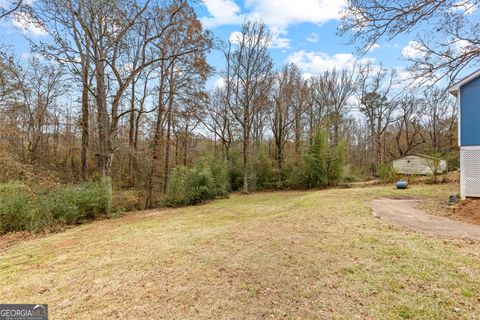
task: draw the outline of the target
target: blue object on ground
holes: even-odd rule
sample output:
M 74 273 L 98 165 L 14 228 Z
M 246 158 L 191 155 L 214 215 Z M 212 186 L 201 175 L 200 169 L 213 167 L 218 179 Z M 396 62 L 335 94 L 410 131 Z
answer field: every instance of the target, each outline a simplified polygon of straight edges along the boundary
M 397 180 L 396 185 L 397 189 L 406 189 L 408 185 L 407 181 L 406 181 L 402 179 L 398 181 Z

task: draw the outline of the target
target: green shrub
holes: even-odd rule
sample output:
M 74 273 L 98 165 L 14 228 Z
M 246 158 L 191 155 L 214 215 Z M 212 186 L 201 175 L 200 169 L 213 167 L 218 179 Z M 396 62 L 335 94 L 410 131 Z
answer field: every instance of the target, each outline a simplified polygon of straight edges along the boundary
M 378 166 L 377 170 L 377 174 L 380 179 L 385 183 L 389 183 L 394 182 L 397 178 L 397 174 L 391 162 Z
M 175 207 L 186 205 L 191 205 L 201 203 L 219 197 L 224 197 L 228 195 L 229 189 L 229 177 L 224 165 L 214 161 L 207 165 L 201 160 L 196 166 L 190 169 L 182 166 L 175 168 L 170 177 L 166 196 L 163 201 L 163 205 Z
M 229 164 L 229 168 L 228 172 L 230 188 L 233 191 L 237 191 L 242 189 L 243 183 L 243 164 L 238 160 L 242 157 L 238 154 L 230 160 Z
M 459 155 L 458 153 L 451 153 L 447 155 L 448 171 L 453 171 L 458 170 L 460 166 L 460 162 Z
M 229 176 L 229 172 L 228 168 L 225 163 L 223 163 L 220 161 L 214 161 L 210 163 L 210 168 L 213 179 L 214 188 L 214 192 L 216 197 L 227 197 L 231 191 L 231 187 L 229 181 L 230 177 Z
M 328 180 L 330 185 L 336 185 L 343 184 L 344 180 L 344 170 L 347 157 L 347 149 L 348 145 L 346 140 L 342 140 L 340 143 L 333 147 L 332 147 L 330 151 L 331 155 L 329 159 L 328 170 Z
M 278 172 L 275 172 L 272 166 L 272 163 L 268 157 L 265 153 L 261 152 L 257 158 L 253 162 L 253 167 L 251 170 L 251 177 L 249 183 L 249 188 L 251 191 L 260 190 L 269 190 L 277 188 L 278 182 Z
M 320 130 L 315 137 L 309 151 L 305 156 L 305 163 L 306 174 L 305 176 L 306 180 L 302 183 L 309 188 L 313 188 L 326 186 L 328 181 L 327 163 L 328 155 L 328 141 L 327 134 L 325 130 Z
M 193 204 L 200 203 L 215 197 L 215 190 L 213 178 L 212 174 L 209 168 L 204 167 L 202 164 L 196 167 L 187 171 L 186 181 L 185 186 L 186 188 L 187 204 Z
M 67 224 L 74 224 L 82 221 L 82 220 L 94 218 L 97 214 L 106 214 L 108 203 L 107 195 L 103 187 L 97 183 L 86 183 L 76 186 L 71 186 L 53 194 L 53 196 L 46 200 L 48 202 L 54 219 Z
M 0 233 L 4 233 L 12 231 L 26 230 L 30 229 L 33 210 L 27 188 L 21 183 L 16 182 L 12 183 L 0 184 Z
M 95 183 L 87 183 L 77 186 L 70 186 L 60 190 L 48 192 L 44 194 L 35 194 L 22 184 L 18 183 L 9 183 L 0 185 L 0 233 L 4 233 L 12 231 L 29 230 L 34 230 L 41 229 L 56 224 L 71 224 L 78 223 L 86 219 L 90 219 L 94 217 L 98 214 L 105 214 L 107 205 L 107 197 L 103 187 Z
M 182 165 L 178 167 L 174 168 L 170 176 L 167 188 L 167 192 L 163 202 L 164 205 L 174 207 L 179 206 L 186 205 L 187 198 L 186 189 L 186 177 L 188 173 L 188 169 Z

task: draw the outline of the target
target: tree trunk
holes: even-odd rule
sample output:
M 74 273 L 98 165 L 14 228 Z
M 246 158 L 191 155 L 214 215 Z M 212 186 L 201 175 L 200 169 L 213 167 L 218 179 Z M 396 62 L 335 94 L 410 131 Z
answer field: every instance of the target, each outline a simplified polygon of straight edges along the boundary
M 154 203 L 154 199 L 153 194 L 156 177 L 158 173 L 158 160 L 160 159 L 161 143 L 163 136 L 163 130 L 162 125 L 164 114 L 163 94 L 164 82 L 164 76 L 163 67 L 162 65 L 160 75 L 159 96 L 158 109 L 156 121 L 155 130 L 153 141 L 152 154 L 152 161 L 150 173 L 148 177 L 147 184 L 147 194 L 145 208 L 152 208 Z
M 248 129 L 244 128 L 243 155 L 243 193 L 248 194 L 249 192 L 249 185 L 248 181 L 249 175 L 249 142 L 250 144 L 249 138 L 250 140 Z
M 171 128 L 172 124 L 173 112 L 174 86 L 173 80 L 174 63 L 172 63 L 170 74 L 169 91 L 168 107 L 167 116 L 167 125 L 165 157 L 164 170 L 163 193 L 167 192 L 168 183 L 169 179 L 169 174 L 170 148 Z
M 301 135 L 301 129 L 300 116 L 297 111 L 295 115 L 295 151 L 296 155 L 300 155 L 300 151 Z
M 230 143 L 226 142 L 224 142 L 223 145 L 224 145 L 225 159 L 228 163 L 230 160 Z
M 130 186 L 135 186 L 136 157 L 134 144 L 135 136 L 136 113 L 135 112 L 135 88 L 136 82 L 134 78 L 132 81 L 131 103 L 130 107 L 129 130 L 129 159 L 128 163 L 129 163 L 128 167 L 129 175 L 129 182 Z
M 86 59 L 82 67 L 82 82 L 81 113 L 82 111 L 81 124 L 82 135 L 81 142 L 81 179 L 85 181 L 88 179 L 88 156 L 89 134 L 89 86 L 88 88 L 89 78 L 88 71 L 89 59 Z
M 186 166 L 187 166 L 188 142 L 188 130 L 189 128 L 187 124 L 186 127 L 184 134 L 184 142 L 183 159 L 183 165 Z
M 276 148 L 277 146 L 277 152 L 276 157 L 278 169 L 278 175 L 277 177 L 279 185 L 281 182 L 282 184 L 283 176 L 282 172 L 283 168 L 283 144 L 282 142 L 278 142 Z
M 104 58 L 98 57 L 95 62 L 95 70 L 97 89 L 97 97 L 96 97 L 98 124 L 98 143 L 97 166 L 102 178 L 102 182 L 107 193 L 107 206 L 106 210 L 108 214 L 111 210 L 112 192 L 112 176 L 111 169 L 113 153 L 113 150 L 111 146 L 109 127 L 109 116 L 107 111 L 106 98 L 105 76 L 104 72 L 105 68 Z

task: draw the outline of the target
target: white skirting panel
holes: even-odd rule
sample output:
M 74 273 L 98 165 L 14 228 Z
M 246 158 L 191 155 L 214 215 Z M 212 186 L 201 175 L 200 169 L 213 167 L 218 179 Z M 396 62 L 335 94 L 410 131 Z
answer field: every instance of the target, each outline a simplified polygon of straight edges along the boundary
M 461 147 L 460 155 L 461 185 L 461 196 L 463 200 L 467 197 L 480 197 L 480 146 L 471 146 L 467 147 Z

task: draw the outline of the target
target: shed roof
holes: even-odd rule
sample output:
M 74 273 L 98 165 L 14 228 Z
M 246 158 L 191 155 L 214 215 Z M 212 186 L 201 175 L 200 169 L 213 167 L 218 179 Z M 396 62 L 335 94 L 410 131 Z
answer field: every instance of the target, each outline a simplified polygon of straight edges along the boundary
M 448 90 L 452 95 L 457 96 L 458 94 L 458 92 L 462 86 L 479 77 L 480 77 L 480 70 L 477 70 L 461 80 L 449 87 Z
M 427 159 L 434 160 L 445 160 L 443 159 L 427 155 L 421 154 L 411 153 L 413 154 L 410 154 L 398 157 L 393 159 L 394 160 L 396 160 L 411 156 L 415 156 Z

